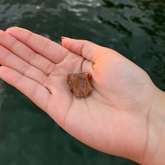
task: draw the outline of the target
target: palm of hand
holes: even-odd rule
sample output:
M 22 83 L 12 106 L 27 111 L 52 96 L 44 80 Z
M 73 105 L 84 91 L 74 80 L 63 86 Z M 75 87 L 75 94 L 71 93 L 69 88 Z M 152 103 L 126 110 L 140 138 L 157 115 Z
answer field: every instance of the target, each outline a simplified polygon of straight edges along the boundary
M 144 149 L 146 138 L 146 120 L 148 113 L 150 102 L 153 98 L 147 98 L 148 94 L 155 92 L 150 90 L 151 83 L 147 89 L 145 86 L 147 84 L 151 82 L 148 77 L 142 70 L 132 63 L 116 52 L 105 48 L 100 47 L 90 43 L 83 44 L 83 48 L 78 46 L 82 41 L 73 41 L 69 39 L 65 39 L 63 45 L 66 49 L 54 43 L 47 46 L 44 52 L 39 49 L 43 48 L 34 46 L 35 41 L 26 40 L 26 43 L 31 49 L 37 52 L 39 66 L 34 62 L 29 64 L 34 66 L 38 70 L 32 69 L 28 69 L 28 71 L 24 72 L 19 68 L 13 68 L 7 64 L 7 60 L 1 57 L 0 62 L 7 67 L 1 68 L 0 73 L 1 78 L 17 88 L 29 97 L 34 102 L 45 111 L 60 125 L 69 133 L 85 143 L 102 151 L 120 156 L 126 155 L 126 157 L 133 151 L 132 147 L 137 147 L 139 151 Z M 84 71 L 91 72 L 93 79 L 93 84 L 94 88 L 91 96 L 85 99 L 78 99 L 73 96 L 66 81 L 66 77 L 68 73 L 86 72 Z M 22 42 L 25 43 L 24 39 L 18 32 L 29 35 L 28 32 L 21 29 L 15 29 L 17 33 L 11 30 L 9 33 Z M 12 52 L 16 50 L 16 55 L 19 57 L 19 51 L 9 47 L 7 42 L 0 44 Z M 145 117 L 143 120 L 139 120 L 140 116 L 143 112 Z M 136 140 L 142 136 L 140 143 L 136 145 Z M 37 36 L 36 43 L 40 38 L 44 42 L 47 40 Z M 27 77 L 23 79 L 20 73 Z M 142 113 L 141 108 L 144 107 L 146 108 Z M 50 55 L 41 60 L 46 54 Z M 20 80 L 16 82 L 12 78 Z M 27 85 L 31 90 L 27 91 Z M 128 148 L 126 153 L 124 148 Z M 76 49 L 72 48 L 74 44 Z M 2 53 L 8 50 L 4 49 Z M 28 60 L 21 58 L 22 59 L 27 62 Z M 9 75 L 8 77 L 5 72 Z
M 62 93 L 58 88 L 55 89 L 60 91 L 54 93 L 51 104 L 52 109 L 48 107 L 54 114 L 54 119 L 67 131 L 72 135 L 83 142 L 93 147 L 101 150 L 105 152 L 127 157 L 133 150 L 132 148 L 136 147 L 138 151 L 145 150 L 147 133 L 147 118 L 152 98 L 147 96 L 155 91 L 149 91 L 152 85 L 150 80 L 146 73 L 138 67 L 115 51 L 99 47 L 94 50 L 88 50 L 86 54 L 84 55 L 86 59 L 96 56 L 92 61 L 84 60 L 81 53 L 77 53 L 81 56 L 79 56 L 73 53 L 69 52 L 65 60 L 56 66 L 60 71 L 59 76 L 63 75 L 63 81 L 58 83 L 62 85 L 60 89 L 64 89 Z M 93 91 L 90 97 L 83 99 L 78 99 L 71 94 L 66 79 L 67 73 L 73 73 L 86 72 L 86 71 L 91 73 L 93 78 Z M 146 118 L 139 120 L 139 116 L 144 113 Z M 60 105 L 55 101 L 58 97 Z M 143 139 L 140 143 L 136 143 L 139 139 Z M 140 111 L 143 107 L 147 108 L 144 111 Z M 53 77 L 55 85 L 58 82 Z M 97 56 L 98 52 L 102 53 Z M 140 135 L 143 131 L 144 135 Z M 146 89 L 146 84 L 149 85 Z M 63 104 L 60 103 L 62 99 Z M 124 150 L 128 147 L 127 151 Z M 56 87 L 53 84 L 52 87 Z M 118 148 L 116 151 L 116 145 Z M 139 156 L 141 159 L 142 155 Z

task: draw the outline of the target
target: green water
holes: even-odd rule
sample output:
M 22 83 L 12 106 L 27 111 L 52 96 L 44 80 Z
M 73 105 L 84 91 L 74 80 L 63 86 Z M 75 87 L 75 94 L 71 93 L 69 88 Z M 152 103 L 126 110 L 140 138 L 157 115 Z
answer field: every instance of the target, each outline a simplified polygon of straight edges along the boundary
M 63 36 L 80 39 L 86 39 L 96 43 L 116 50 L 144 69 L 150 76 L 155 84 L 161 89 L 165 91 L 165 0 L 86 0 L 49 0 L 45 1 L 39 0 L 0 0 L 0 29 L 4 30 L 12 26 L 17 26 L 25 28 L 51 39 L 59 43 L 61 42 L 60 37 Z M 137 164 L 129 160 L 109 155 L 96 151 L 76 140 L 60 128 L 50 117 L 37 107 L 27 98 L 13 87 L 0 80 L 0 165 L 89 165 L 135 165 Z

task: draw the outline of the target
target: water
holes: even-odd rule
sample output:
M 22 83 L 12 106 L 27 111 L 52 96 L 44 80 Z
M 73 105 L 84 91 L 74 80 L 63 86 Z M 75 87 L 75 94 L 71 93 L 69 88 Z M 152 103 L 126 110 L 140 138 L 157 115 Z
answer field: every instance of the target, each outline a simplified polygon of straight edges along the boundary
M 18 0 L 0 0 L 0 29 L 4 30 L 12 26 L 17 26 L 25 28 L 51 39 L 61 44 L 60 36 L 65 36 L 80 39 L 86 39 L 96 43 L 116 50 L 145 70 L 150 76 L 155 84 L 161 89 L 165 91 L 165 4 L 164 0 L 144 0 L 142 1 L 134 0 L 49 0 L 45 1 L 39 0 L 24 1 Z M 43 165 L 47 164 L 52 165 L 56 164 L 59 165 L 98 165 L 102 164 L 107 165 L 135 165 L 135 163 L 129 160 L 105 154 L 95 150 L 83 144 L 72 137 L 64 131 L 46 114 L 37 107 L 27 98 L 17 90 L 1 80 L 0 83 L 0 165 Z

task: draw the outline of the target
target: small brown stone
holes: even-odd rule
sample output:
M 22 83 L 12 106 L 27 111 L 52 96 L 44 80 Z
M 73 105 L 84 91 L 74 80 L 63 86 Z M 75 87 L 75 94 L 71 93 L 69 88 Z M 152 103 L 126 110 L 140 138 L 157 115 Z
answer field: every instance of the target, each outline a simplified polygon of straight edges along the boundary
M 67 81 L 70 87 L 70 91 L 78 98 L 85 98 L 89 96 L 91 94 L 92 90 L 92 78 L 91 74 L 90 74 L 86 72 L 83 73 L 69 74 L 68 73 L 67 80 Z

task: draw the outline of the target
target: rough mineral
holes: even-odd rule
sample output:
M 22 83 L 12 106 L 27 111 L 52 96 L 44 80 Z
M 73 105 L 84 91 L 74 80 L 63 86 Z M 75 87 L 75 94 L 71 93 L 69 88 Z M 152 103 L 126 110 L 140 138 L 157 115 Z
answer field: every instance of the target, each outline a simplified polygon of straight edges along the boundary
M 69 74 L 68 73 L 67 80 L 67 81 L 70 87 L 70 91 L 78 98 L 85 98 L 89 96 L 91 94 L 93 86 L 92 88 L 92 78 L 91 74 L 90 74 L 86 72 L 83 73 Z

